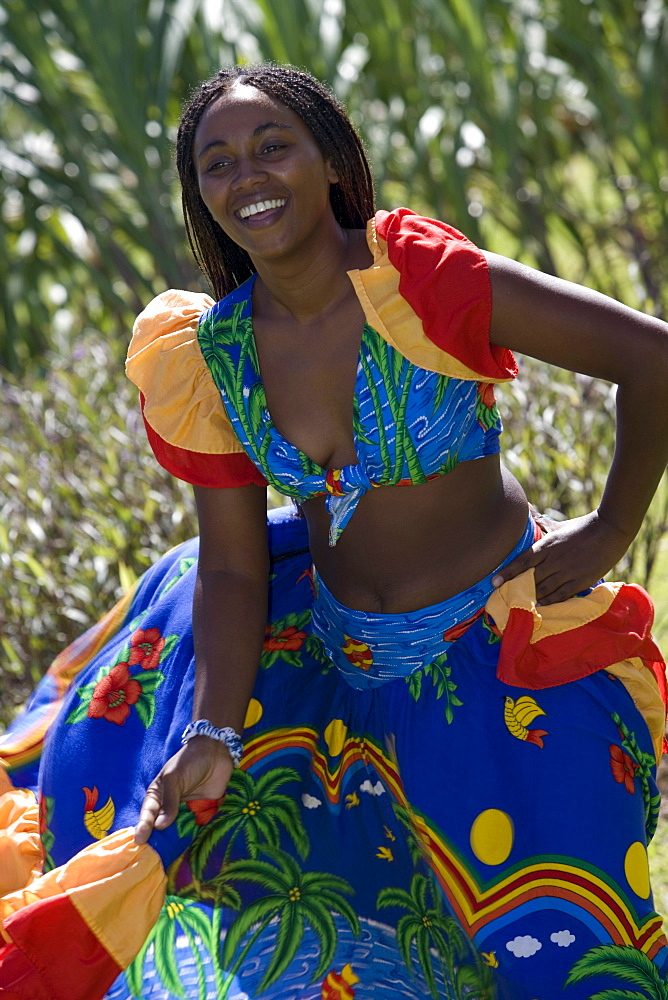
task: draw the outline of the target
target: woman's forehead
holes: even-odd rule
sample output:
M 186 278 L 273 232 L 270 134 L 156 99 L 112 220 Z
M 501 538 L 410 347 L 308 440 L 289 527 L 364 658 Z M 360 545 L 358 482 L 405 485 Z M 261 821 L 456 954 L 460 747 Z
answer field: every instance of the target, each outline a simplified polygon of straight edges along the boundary
M 250 119 L 257 115 L 268 114 L 271 119 L 284 120 L 293 126 L 296 122 L 304 126 L 300 118 L 279 100 L 251 85 L 236 81 L 230 89 L 212 100 L 203 113 L 200 122 L 200 126 L 215 119 L 218 124 L 223 124 L 227 120 L 243 121 L 246 117 Z

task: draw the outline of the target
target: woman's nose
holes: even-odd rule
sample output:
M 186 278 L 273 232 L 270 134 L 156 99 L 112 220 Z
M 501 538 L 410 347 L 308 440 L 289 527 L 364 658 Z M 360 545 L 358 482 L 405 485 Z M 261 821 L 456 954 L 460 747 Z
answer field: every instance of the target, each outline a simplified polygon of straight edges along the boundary
M 234 190 L 242 190 L 246 188 L 251 188 L 266 181 L 268 175 L 262 164 L 258 163 L 254 158 L 245 158 L 237 161 L 237 164 L 232 183 Z

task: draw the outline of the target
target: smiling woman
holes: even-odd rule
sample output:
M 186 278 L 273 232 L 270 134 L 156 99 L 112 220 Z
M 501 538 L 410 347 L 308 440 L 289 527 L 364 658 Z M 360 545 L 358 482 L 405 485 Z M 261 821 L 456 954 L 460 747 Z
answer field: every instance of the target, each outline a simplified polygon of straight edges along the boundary
M 11 998 L 78 1000 L 181 997 L 334 998 L 584 998 L 667 981 L 668 950 L 647 878 L 647 848 L 659 807 L 653 772 L 665 729 L 665 667 L 651 636 L 652 604 L 640 587 L 598 582 L 634 538 L 668 456 L 668 331 L 665 325 L 601 296 L 482 251 L 452 227 L 402 208 L 375 212 L 370 173 L 360 140 L 335 97 L 313 78 L 288 66 L 226 68 L 193 95 L 180 124 L 177 153 L 188 239 L 215 296 L 171 291 L 157 297 L 137 319 L 126 370 L 139 389 L 147 432 L 159 463 L 194 486 L 201 538 L 166 555 L 115 612 L 59 658 L 34 705 L 1 747 L 16 781 L 39 786 L 41 821 L 19 789 L 6 786 L 8 874 L 0 907 L 5 944 L 0 950 L 0 984 Z M 554 528 L 529 509 L 521 486 L 499 462 L 501 426 L 493 388 L 518 374 L 512 350 L 619 383 L 617 448 L 598 511 Z M 266 484 L 293 498 L 299 508 L 266 513 Z M 47 715 L 52 727 L 37 782 L 33 769 Z M 54 722 L 54 689 L 65 702 Z M 51 872 L 38 878 L 41 851 Z

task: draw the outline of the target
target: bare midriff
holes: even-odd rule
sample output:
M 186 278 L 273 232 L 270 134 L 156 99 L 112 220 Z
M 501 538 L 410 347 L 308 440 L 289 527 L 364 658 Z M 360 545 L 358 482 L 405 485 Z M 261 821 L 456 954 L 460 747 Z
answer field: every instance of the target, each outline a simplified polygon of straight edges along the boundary
M 311 551 L 317 571 L 336 599 L 346 606 L 369 612 L 400 613 L 436 604 L 477 583 L 499 565 L 518 542 L 526 525 L 528 506 L 524 492 L 515 478 L 501 465 L 498 454 L 462 463 L 447 474 L 422 485 L 385 487 L 370 490 L 361 501 L 334 549 L 328 546 L 329 515 L 320 496 L 302 504 L 308 524 Z

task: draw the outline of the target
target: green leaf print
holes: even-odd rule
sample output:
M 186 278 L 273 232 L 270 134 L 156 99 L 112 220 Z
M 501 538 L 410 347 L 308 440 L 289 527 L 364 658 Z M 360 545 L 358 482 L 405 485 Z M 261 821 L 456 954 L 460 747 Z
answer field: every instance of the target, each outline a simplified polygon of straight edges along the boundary
M 476 400 L 476 418 L 485 431 L 489 430 L 494 427 L 499 425 L 500 421 L 500 417 L 496 402 L 491 406 L 486 405 L 482 396 L 478 394 Z
M 148 613 L 148 609 L 145 609 L 130 622 L 128 626 L 128 630 L 131 634 L 137 629 Z
M 378 429 L 379 441 L 379 449 L 383 468 L 387 469 L 391 467 L 390 455 L 385 426 L 386 417 L 383 411 L 382 402 L 364 351 L 362 351 L 360 357 L 362 369 L 373 404 L 375 417 L 375 423 Z M 376 339 L 381 339 L 375 332 L 368 328 Z
M 455 695 L 457 686 L 451 678 L 451 668 L 447 662 L 447 652 L 444 652 L 431 663 L 414 672 L 406 678 L 409 688 L 409 692 L 415 701 L 419 700 L 423 692 L 423 678 L 429 678 L 435 691 L 436 700 L 440 700 L 445 695 L 446 701 L 444 713 L 448 725 L 452 723 L 454 716 L 453 708 L 462 706 L 463 702 Z
M 178 573 L 169 580 L 162 590 L 160 596 L 162 596 L 170 590 L 198 560 L 194 557 L 187 557 L 180 560 Z M 141 619 L 147 612 L 147 610 L 136 620 L 137 625 Z M 130 627 L 130 631 L 134 631 L 136 625 L 134 622 Z
M 97 682 L 93 682 L 77 689 L 77 694 L 81 700 L 79 704 L 71 711 L 66 720 L 66 724 L 74 724 L 84 720 L 87 716 L 89 704 L 92 699 L 93 691 Z
M 444 912 L 440 892 L 426 876 L 416 872 L 412 878 L 409 891 L 399 888 L 387 887 L 380 890 L 377 900 L 377 909 L 394 908 L 408 910 L 399 920 L 396 929 L 397 943 L 408 970 L 413 974 L 412 947 L 414 943 L 419 961 L 432 998 L 439 998 L 433 963 L 432 951 L 436 951 L 446 988 L 446 996 L 452 1000 L 456 1000 L 454 989 L 456 965 L 473 949 L 457 920 Z
M 203 879 L 206 867 L 218 843 L 227 838 L 223 868 L 229 858 L 235 843 L 241 837 L 249 858 L 257 858 L 262 850 L 280 848 L 281 832 L 291 840 L 297 853 L 304 859 L 308 854 L 310 847 L 297 802 L 290 796 L 278 790 L 284 785 L 298 780 L 298 773 L 290 767 L 276 767 L 255 778 L 250 773 L 240 769 L 234 771 L 229 783 L 224 803 L 214 818 L 204 827 L 191 846 L 189 856 L 191 868 L 196 878 Z
M 493 621 L 486 611 L 484 612 L 482 618 L 483 627 L 488 632 L 488 638 L 487 640 L 488 644 L 497 644 L 501 642 L 501 637 L 494 628 Z
M 250 389 L 248 400 L 248 409 L 250 425 L 253 435 L 252 440 L 255 441 L 259 438 L 269 418 L 262 383 L 257 381 Z
M 450 377 L 445 375 L 439 375 L 437 382 L 436 391 L 434 397 L 433 412 L 434 416 L 442 404 L 445 394 L 450 382 Z
M 54 803 L 54 797 L 49 796 L 45 796 L 40 793 L 39 802 L 40 829 L 41 831 L 41 842 L 44 854 L 44 863 L 43 867 L 44 873 L 52 870 L 56 866 L 51 853 L 55 840 L 55 836 L 50 828 L 53 819 Z
M 159 663 L 162 663 L 174 650 L 178 643 L 180 638 L 178 634 L 173 634 L 165 638 L 165 645 L 160 655 Z
M 403 827 L 406 833 L 406 840 L 410 856 L 414 866 L 417 866 L 420 861 L 425 855 L 425 848 L 419 836 L 409 808 L 403 806 L 395 801 L 392 806 L 393 811 L 396 818 Z
M 393 481 L 397 482 L 402 478 L 403 460 L 405 458 L 410 479 L 415 484 L 425 482 L 426 478 L 421 466 L 415 445 L 409 431 L 407 423 L 407 411 L 410 394 L 410 390 L 415 368 L 412 364 L 407 363 L 404 383 L 402 389 L 397 418 L 397 446 Z
M 116 664 L 121 661 L 117 658 L 113 663 L 99 668 L 95 680 L 78 688 L 76 692 L 80 699 L 80 703 L 72 710 L 65 721 L 69 724 L 73 724 L 81 721 L 87 717 L 88 712 L 88 708 L 92 699 L 95 688 L 102 678 L 108 675 Z M 122 652 L 126 652 L 126 660 L 128 655 L 126 651 L 130 648 L 125 646 Z
M 662 978 L 656 965 L 647 955 L 632 946 L 610 945 L 602 945 L 591 949 L 578 959 L 570 971 L 565 986 L 577 983 L 594 976 L 605 976 L 619 978 L 626 985 L 637 985 L 646 991 L 651 1000 L 668 1000 L 668 979 Z M 633 996 L 643 996 L 643 1000 L 648 1000 L 641 994 L 629 994 Z M 595 996 L 605 996 L 607 990 Z
M 125 973 L 127 983 L 132 995 L 140 1000 L 144 994 L 144 964 L 149 947 L 153 944 L 153 960 L 159 978 L 165 988 L 179 998 L 186 998 L 185 987 L 180 977 L 175 954 L 177 931 L 185 936 L 189 942 L 197 970 L 198 984 L 198 1000 L 206 1000 L 207 990 L 200 951 L 195 938 L 200 937 L 202 947 L 209 955 L 211 962 L 215 963 L 214 953 L 217 949 L 213 939 L 212 924 L 203 912 L 193 904 L 187 905 L 180 897 L 168 895 L 157 921 L 137 957 Z
M 659 815 L 661 799 L 660 793 L 652 794 L 653 778 L 656 761 L 654 754 L 643 751 L 638 744 L 635 734 L 629 730 L 617 713 L 612 713 L 612 718 L 619 731 L 621 738 L 621 746 L 638 766 L 635 775 L 640 784 L 645 812 L 645 824 L 647 840 L 650 842 L 655 833 Z
M 134 707 L 140 720 L 147 730 L 154 721 L 156 707 L 155 691 L 163 683 L 165 676 L 161 671 L 155 670 L 149 670 L 147 671 L 141 671 L 135 675 L 141 685 L 142 691 Z
M 418 701 L 420 697 L 422 689 L 422 682 L 425 671 L 425 667 L 420 669 L 416 670 L 406 678 L 409 689 L 409 693 L 414 700 Z
M 232 862 L 228 868 L 232 880 L 248 881 L 264 888 L 269 894 L 254 901 L 239 915 L 231 926 L 225 940 L 222 962 L 229 970 L 224 996 L 226 996 L 233 977 L 242 966 L 253 945 L 274 917 L 278 918 L 276 945 L 272 958 L 258 987 L 259 993 L 278 980 L 293 960 L 303 939 L 305 923 L 310 926 L 319 940 L 320 957 L 311 977 L 312 982 L 321 976 L 331 962 L 336 948 L 337 933 L 332 914 L 336 912 L 343 917 L 356 937 L 360 934 L 359 919 L 344 896 L 353 892 L 352 886 L 342 878 L 325 872 L 303 872 L 293 858 L 281 851 L 272 852 L 272 862 L 257 860 Z M 239 952 L 241 942 L 256 924 L 255 930 Z

